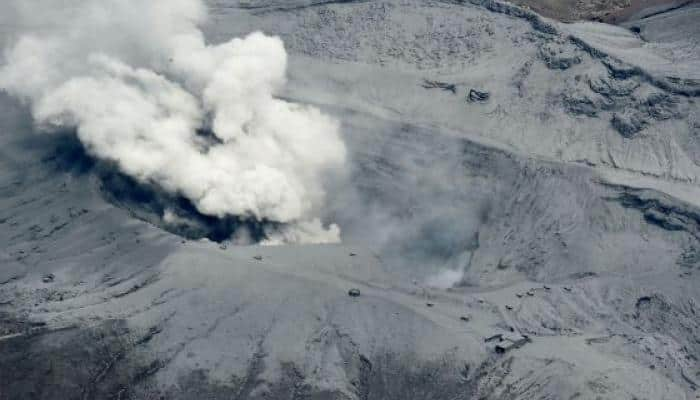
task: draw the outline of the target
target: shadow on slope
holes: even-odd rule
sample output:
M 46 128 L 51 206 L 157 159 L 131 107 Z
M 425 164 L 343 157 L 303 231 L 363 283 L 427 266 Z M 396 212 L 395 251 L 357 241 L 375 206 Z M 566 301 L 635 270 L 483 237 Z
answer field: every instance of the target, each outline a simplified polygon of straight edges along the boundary
M 141 182 L 120 172 L 114 164 L 107 161 L 98 160 L 91 156 L 77 138 L 70 132 L 59 132 L 51 144 L 54 148 L 51 155 L 42 161 L 52 163 L 57 170 L 76 175 L 92 177 L 91 182 L 96 184 L 105 199 L 116 206 L 128 210 L 133 216 L 179 236 L 193 240 L 205 238 L 219 243 L 234 238 L 247 243 L 256 243 L 266 238 L 264 227 L 274 227 L 279 224 L 268 220 L 257 221 L 251 218 L 239 216 L 228 216 L 221 218 L 205 215 L 199 212 L 191 201 L 180 195 L 168 193 L 156 185 L 146 182 Z

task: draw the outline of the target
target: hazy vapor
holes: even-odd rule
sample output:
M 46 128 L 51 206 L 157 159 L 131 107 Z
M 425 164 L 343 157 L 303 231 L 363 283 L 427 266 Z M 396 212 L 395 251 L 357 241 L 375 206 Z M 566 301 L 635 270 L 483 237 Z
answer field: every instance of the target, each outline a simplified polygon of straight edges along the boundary
M 199 0 L 73 0 L 57 2 L 50 0 L 9 0 L 0 5 L 0 13 L 18 27 L 5 49 L 0 70 L 0 88 L 28 102 L 37 126 L 48 132 L 71 127 L 92 155 L 116 164 L 124 173 L 190 199 L 201 213 L 216 216 L 235 215 L 290 224 L 293 228 L 269 234 L 272 241 L 328 241 L 340 235 L 337 226 L 323 228 L 316 217 L 325 195 L 322 183 L 324 174 L 342 169 L 347 154 L 336 122 L 314 108 L 281 100 L 274 95 L 285 83 L 287 58 L 281 39 L 257 33 L 216 45 L 207 44 L 199 26 L 206 21 L 206 6 Z

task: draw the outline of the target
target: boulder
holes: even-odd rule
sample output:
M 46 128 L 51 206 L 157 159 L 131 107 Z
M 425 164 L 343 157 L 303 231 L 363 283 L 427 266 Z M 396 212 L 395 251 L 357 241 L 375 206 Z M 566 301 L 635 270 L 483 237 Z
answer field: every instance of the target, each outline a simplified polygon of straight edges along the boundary
M 487 102 L 490 97 L 490 93 L 486 91 L 481 91 L 474 89 L 470 89 L 469 93 L 467 98 L 469 102 Z

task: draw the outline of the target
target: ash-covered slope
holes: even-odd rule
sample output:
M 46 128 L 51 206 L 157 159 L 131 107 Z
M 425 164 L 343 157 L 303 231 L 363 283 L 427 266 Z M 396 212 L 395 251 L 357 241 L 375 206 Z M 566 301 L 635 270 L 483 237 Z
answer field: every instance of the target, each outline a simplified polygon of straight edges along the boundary
M 341 225 L 343 245 L 245 246 L 186 239 L 207 236 L 221 241 L 238 221 L 218 222 L 187 212 L 188 206 L 148 188 L 133 188 L 107 167 L 89 158 L 70 135 L 36 136 L 26 109 L 7 97 L 1 98 L 0 207 L 1 280 L 0 396 L 11 399 L 263 399 L 534 399 L 695 399 L 700 382 L 699 251 L 700 198 L 697 137 L 700 133 L 700 62 L 692 51 L 699 38 L 679 11 L 629 24 L 635 30 L 592 23 L 559 24 L 508 4 L 489 1 L 211 1 L 207 36 L 214 43 L 257 30 L 281 36 L 290 55 L 289 85 L 280 97 L 317 106 L 340 121 L 352 168 L 346 183 L 331 183 L 325 218 Z M 181 210 L 187 222 L 163 218 L 164 205 Z M 350 288 L 359 288 L 360 297 L 347 296 Z

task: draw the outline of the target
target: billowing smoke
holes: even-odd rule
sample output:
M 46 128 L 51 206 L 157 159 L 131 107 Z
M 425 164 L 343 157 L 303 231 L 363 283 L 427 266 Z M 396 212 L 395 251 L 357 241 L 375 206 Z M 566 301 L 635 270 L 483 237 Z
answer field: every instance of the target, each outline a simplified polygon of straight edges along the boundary
M 16 28 L 6 46 L 0 71 L 0 88 L 28 102 L 37 126 L 46 132 L 73 128 L 86 149 L 94 156 L 115 164 L 122 172 L 142 182 L 155 185 L 189 199 L 202 214 L 220 217 L 232 215 L 283 223 L 283 230 L 268 233 L 271 242 L 333 240 L 339 236 L 338 226 L 322 227 L 317 217 L 324 200 L 323 181 L 326 175 L 342 169 L 347 154 L 336 122 L 314 108 L 281 100 L 274 95 L 284 85 L 287 59 L 282 40 L 257 33 L 216 45 L 207 44 L 199 26 L 206 21 L 206 6 L 199 0 L 4 0 L 0 13 Z

